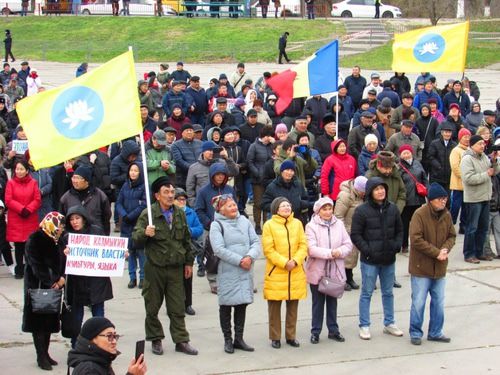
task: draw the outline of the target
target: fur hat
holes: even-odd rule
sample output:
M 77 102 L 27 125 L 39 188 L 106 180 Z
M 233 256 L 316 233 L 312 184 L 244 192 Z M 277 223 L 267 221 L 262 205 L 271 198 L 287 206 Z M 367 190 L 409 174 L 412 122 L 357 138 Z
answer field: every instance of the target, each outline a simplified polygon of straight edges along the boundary
M 381 166 L 381 167 L 390 168 L 395 166 L 395 164 L 396 156 L 390 151 L 380 151 L 377 156 L 377 164 Z

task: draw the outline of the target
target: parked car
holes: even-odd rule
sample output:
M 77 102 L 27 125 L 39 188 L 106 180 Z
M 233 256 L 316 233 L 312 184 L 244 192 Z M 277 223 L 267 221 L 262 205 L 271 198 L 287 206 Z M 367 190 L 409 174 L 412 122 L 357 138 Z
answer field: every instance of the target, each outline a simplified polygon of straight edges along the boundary
M 4 15 L 8 15 L 18 13 L 20 13 L 22 9 L 21 2 L 22 4 L 21 0 L 12 0 L 8 1 L 0 1 L 0 6 L 1 14 Z M 28 10 L 31 11 L 31 7 L 29 7 Z
M 341 17 L 348 18 L 352 17 L 361 18 L 373 18 L 375 14 L 375 0 L 345 0 L 341 2 L 332 4 L 332 9 L 331 13 L 332 17 Z M 400 18 L 402 14 L 399 8 L 381 3 L 380 6 L 380 14 L 382 18 Z
M 111 0 L 83 0 L 81 7 L 81 13 L 84 15 L 112 15 L 112 9 Z M 137 15 L 144 16 L 153 16 L 155 13 L 155 0 L 130 0 L 129 8 L 131 16 Z M 177 12 L 169 6 L 163 4 L 162 6 L 164 15 L 177 15 Z M 120 15 L 124 14 L 122 6 L 122 2 L 120 2 Z

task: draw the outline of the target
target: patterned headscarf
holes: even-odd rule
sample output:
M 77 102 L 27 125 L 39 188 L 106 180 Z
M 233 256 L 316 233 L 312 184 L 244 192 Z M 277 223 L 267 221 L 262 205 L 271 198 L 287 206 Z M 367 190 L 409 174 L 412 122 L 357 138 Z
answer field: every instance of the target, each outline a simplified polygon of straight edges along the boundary
M 40 223 L 40 227 L 45 234 L 52 239 L 57 243 L 62 232 L 62 230 L 59 230 L 64 228 L 65 217 L 61 213 L 54 211 L 48 213 Z
M 234 200 L 233 196 L 230 194 L 221 194 L 223 195 L 219 195 L 212 198 L 211 203 L 211 204 L 216 212 L 219 212 L 222 207 L 230 200 Z

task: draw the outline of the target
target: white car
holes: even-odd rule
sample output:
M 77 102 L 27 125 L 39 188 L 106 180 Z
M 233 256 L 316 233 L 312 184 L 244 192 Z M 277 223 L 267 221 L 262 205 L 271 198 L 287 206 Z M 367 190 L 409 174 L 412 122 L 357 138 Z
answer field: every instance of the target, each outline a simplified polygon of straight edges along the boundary
M 86 0 L 82 1 L 80 10 L 83 15 L 112 15 L 112 9 L 111 0 Z M 133 16 L 137 15 L 144 16 L 153 16 L 155 9 L 155 0 L 130 0 L 129 7 L 130 15 Z M 178 14 L 170 6 L 162 5 L 164 15 L 168 16 Z M 120 11 L 119 16 L 124 15 L 123 5 L 122 1 L 119 2 Z
M 341 2 L 332 4 L 332 9 L 331 13 L 332 17 L 341 17 L 348 18 L 352 17 L 361 18 L 373 18 L 375 14 L 375 0 L 345 0 Z M 383 18 L 400 18 L 402 14 L 400 9 L 396 7 L 380 3 L 380 16 Z
M 0 1 L 0 11 L 2 15 L 8 15 L 16 13 L 20 13 L 22 9 L 21 2 L 21 0 L 13 0 L 9 1 Z M 30 12 L 30 7 L 28 9 Z

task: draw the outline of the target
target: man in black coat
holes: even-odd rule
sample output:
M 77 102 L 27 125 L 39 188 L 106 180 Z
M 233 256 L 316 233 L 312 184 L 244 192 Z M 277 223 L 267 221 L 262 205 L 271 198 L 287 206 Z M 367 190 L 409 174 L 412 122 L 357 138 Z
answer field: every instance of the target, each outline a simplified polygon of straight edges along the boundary
M 286 53 L 287 37 L 290 35 L 288 34 L 290 33 L 286 32 L 280 36 L 279 41 L 279 56 L 278 63 L 281 64 L 282 64 L 282 59 L 284 56 L 285 60 L 289 63 L 291 61 L 288 57 Z
M 364 89 L 366 87 L 367 83 L 366 79 L 360 75 L 360 66 L 354 66 L 352 70 L 352 74 L 345 79 L 344 84 L 348 91 L 348 94 L 351 98 L 355 109 L 358 109 L 361 101 Z
M 438 182 L 450 195 L 450 185 L 451 167 L 449 158 L 452 149 L 458 144 L 452 140 L 453 126 L 446 122 L 441 123 L 441 134 L 439 138 L 431 142 L 427 155 L 429 166 L 429 183 Z
M 388 201 L 388 187 L 380 177 L 374 177 L 368 180 L 366 187 L 366 201 L 356 208 L 353 215 L 351 229 L 351 238 L 353 243 L 360 251 L 362 282 L 362 287 L 359 304 L 359 335 L 361 339 L 367 340 L 371 339 L 370 328 L 370 304 L 377 277 L 380 279 L 384 317 L 384 332 L 400 338 L 404 333 L 395 325 L 394 311 L 393 282 L 394 284 L 396 254 L 402 246 L 403 234 L 403 227 L 399 211 L 396 205 Z
M 262 200 L 262 209 L 266 212 L 271 212 L 271 204 L 274 199 L 278 197 L 285 197 L 290 201 L 294 215 L 294 217 L 302 221 L 305 225 L 307 222 L 307 213 L 309 206 L 308 195 L 302 183 L 295 175 L 295 163 L 290 160 L 285 160 L 280 167 L 280 175 L 275 178 L 266 188 Z
M 240 128 L 241 138 L 246 140 L 252 143 L 258 138 L 261 130 L 264 126 L 264 124 L 257 122 L 257 111 L 253 109 L 250 109 L 247 114 L 247 120 Z
M 9 29 L 8 29 L 6 30 L 5 31 L 5 37 L 4 41 L 5 49 L 5 57 L 4 61 L 8 63 L 8 59 L 9 55 L 11 57 L 11 61 L 14 62 L 15 60 L 15 58 L 13 54 L 12 53 L 12 38 L 11 33 Z
M 336 128 L 335 117 L 332 113 L 327 113 L 323 118 L 323 126 L 324 134 L 317 137 L 314 144 L 314 148 L 319 152 L 321 159 L 324 162 L 327 157 L 331 155 L 332 151 L 331 148 L 331 144 L 334 140 L 336 133 Z

